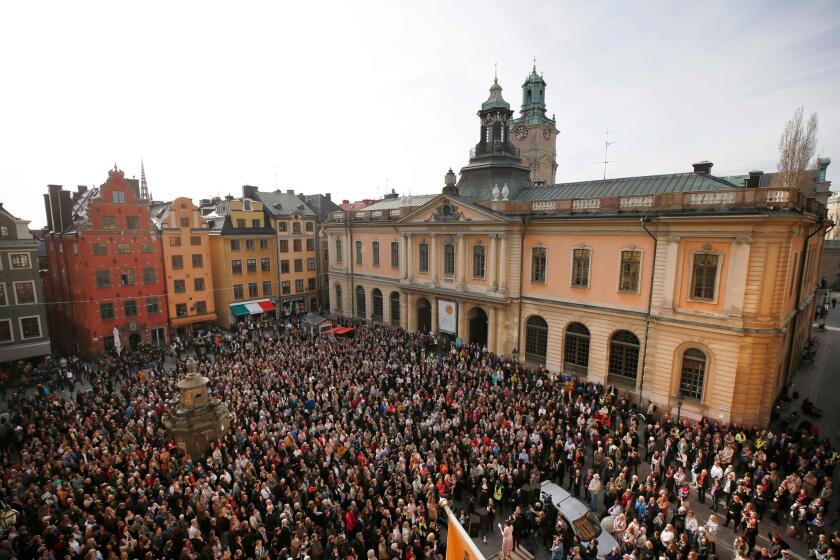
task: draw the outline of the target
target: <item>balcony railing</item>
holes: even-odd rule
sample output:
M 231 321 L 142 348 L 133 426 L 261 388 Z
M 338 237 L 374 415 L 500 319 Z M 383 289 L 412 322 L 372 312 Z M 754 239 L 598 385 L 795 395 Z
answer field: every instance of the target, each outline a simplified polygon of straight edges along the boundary
M 825 206 L 818 201 L 800 193 L 798 189 L 786 188 L 763 189 L 740 188 L 715 191 L 693 192 L 673 192 L 650 195 L 581 198 L 577 199 L 558 199 L 527 201 L 487 201 L 478 203 L 500 212 L 517 215 L 536 213 L 544 215 L 641 213 L 654 212 L 707 212 L 723 210 L 750 210 L 761 211 L 775 209 L 787 209 L 812 214 L 822 218 L 827 215 Z M 330 222 L 379 222 L 396 220 L 410 212 L 413 206 L 387 210 L 334 211 L 329 216 Z
M 401 216 L 403 209 L 398 208 L 389 210 L 369 210 L 347 211 L 335 211 L 330 213 L 328 217 L 328 222 L 343 222 L 348 219 L 354 222 L 383 221 L 395 220 Z
M 749 189 L 743 188 L 717 191 L 664 193 L 651 195 L 570 199 L 540 200 L 524 203 L 516 201 L 506 202 L 487 202 L 483 204 L 499 211 L 517 214 L 539 213 L 557 215 L 576 213 L 612 213 L 666 211 L 693 211 L 704 212 L 727 209 L 748 210 L 793 209 L 822 217 L 826 215 L 826 208 L 818 200 L 804 196 L 796 189 L 781 188 L 771 189 Z

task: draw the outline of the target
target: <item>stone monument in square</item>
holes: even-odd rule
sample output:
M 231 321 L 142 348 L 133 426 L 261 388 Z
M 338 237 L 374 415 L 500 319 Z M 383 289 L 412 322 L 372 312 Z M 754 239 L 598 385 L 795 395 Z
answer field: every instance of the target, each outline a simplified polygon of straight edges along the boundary
M 229 413 L 225 405 L 216 399 L 211 397 L 207 386 L 209 379 L 194 372 L 190 372 L 176 384 L 180 392 L 180 401 L 163 417 L 162 421 L 172 439 L 194 459 L 203 457 L 206 453 L 210 443 L 222 437 L 230 424 Z

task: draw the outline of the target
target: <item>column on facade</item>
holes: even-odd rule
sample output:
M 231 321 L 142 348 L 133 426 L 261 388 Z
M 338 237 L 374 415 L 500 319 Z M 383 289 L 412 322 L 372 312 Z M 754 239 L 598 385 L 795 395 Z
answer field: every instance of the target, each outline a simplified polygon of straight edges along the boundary
M 468 328 L 466 316 L 466 303 L 463 301 L 458 301 L 458 317 L 457 336 L 461 338 L 462 342 L 466 342 L 468 337 Z
M 438 247 L 437 236 L 434 232 L 431 235 L 431 254 L 430 273 L 433 287 L 438 285 Z
M 438 298 L 435 296 L 431 298 L 431 330 L 438 333 Z
M 680 238 L 677 236 L 667 236 L 664 240 L 664 245 L 663 250 L 665 254 L 665 265 L 661 270 L 657 268 L 657 274 L 663 274 L 662 291 L 660 300 L 662 309 L 673 310 L 673 298 L 678 268 L 677 258 Z M 657 259 L 656 254 L 653 259 Z
M 750 247 L 752 242 L 752 238 L 744 237 L 740 237 L 735 239 L 732 249 L 731 261 L 728 272 L 725 309 L 729 315 L 739 317 L 742 315 L 745 293 L 746 283 L 749 261 Z
M 413 281 L 415 273 L 415 248 L 414 233 L 407 233 L 407 253 L 406 257 L 407 279 L 409 283 Z
M 409 330 L 408 313 L 408 294 L 402 293 L 400 295 L 400 327 L 407 331 Z
M 487 338 L 487 347 L 489 352 L 497 352 L 496 343 L 497 338 L 496 333 L 498 321 L 498 311 L 496 307 L 491 307 L 488 319 Z
M 496 317 L 496 347 L 495 352 L 500 355 L 507 354 L 511 349 L 507 347 L 506 340 L 506 308 L 504 307 L 499 308 Z
M 489 242 L 489 257 L 486 266 L 488 270 L 488 282 L 490 289 L 495 291 L 497 288 L 497 275 L 496 277 L 497 253 L 496 248 L 497 238 L 496 234 L 491 234 Z
M 463 233 L 458 233 L 458 240 L 456 260 L 456 279 L 457 285 L 460 290 L 464 289 L 466 269 L 467 265 L 466 252 L 467 254 L 466 245 L 466 235 Z
M 343 244 L 344 246 L 342 258 L 343 258 L 343 265 L 346 271 L 350 272 L 352 264 L 352 260 L 354 256 L 353 248 L 351 246 L 351 238 L 349 230 L 346 230 L 344 234 L 344 239 Z
M 406 323 L 404 328 L 409 331 L 413 331 L 416 330 L 416 308 L 415 295 L 411 293 L 405 293 L 404 297 L 406 301 L 406 317 L 405 319 Z
M 401 259 L 400 276 L 402 280 L 406 280 L 408 277 L 408 268 L 409 264 L 408 255 L 408 233 L 402 233 L 400 237 L 400 253 L 399 258 Z
M 507 251 L 508 239 L 505 234 L 500 234 L 499 237 L 499 273 L 498 282 L 500 291 L 505 291 L 507 283 L 507 257 L 508 259 Z

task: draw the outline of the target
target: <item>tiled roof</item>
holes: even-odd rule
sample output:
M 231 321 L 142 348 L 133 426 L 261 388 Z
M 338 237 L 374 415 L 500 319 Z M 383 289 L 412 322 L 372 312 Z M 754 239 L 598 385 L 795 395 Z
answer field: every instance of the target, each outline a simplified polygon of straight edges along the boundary
M 371 205 L 377 203 L 378 201 L 371 199 L 366 199 L 350 203 L 342 203 L 339 208 L 346 211 L 356 211 L 365 209 Z
M 541 186 L 534 186 L 520 191 L 516 196 L 516 200 L 544 200 L 642 195 L 648 195 L 672 192 L 691 192 L 721 190 L 739 187 L 722 178 L 700 173 L 688 172 L 684 173 L 587 181 Z
M 257 198 L 263 203 L 266 211 L 273 216 L 284 216 L 296 213 L 307 216 L 314 216 L 316 213 L 294 194 L 283 193 L 279 191 L 269 192 L 258 191 L 256 194 Z
M 364 210 L 389 210 L 406 207 L 417 207 L 423 205 L 437 196 L 437 194 L 432 194 L 428 195 L 421 195 L 407 196 L 385 199 L 364 208 Z

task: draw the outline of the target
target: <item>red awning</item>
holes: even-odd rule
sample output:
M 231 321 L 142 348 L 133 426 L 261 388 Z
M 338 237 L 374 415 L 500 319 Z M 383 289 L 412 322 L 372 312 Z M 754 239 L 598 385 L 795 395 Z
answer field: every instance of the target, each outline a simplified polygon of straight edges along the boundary
M 338 329 L 334 331 L 335 333 L 336 334 L 341 335 L 346 334 L 355 330 L 351 327 L 344 327 Z
M 341 329 L 341 327 L 340 327 L 335 327 L 322 331 L 322 334 L 326 334 L 337 333 L 335 332 Z
M 275 304 L 269 301 L 261 301 L 257 303 L 259 304 L 259 305 L 263 310 L 265 312 L 274 311 L 276 308 Z

